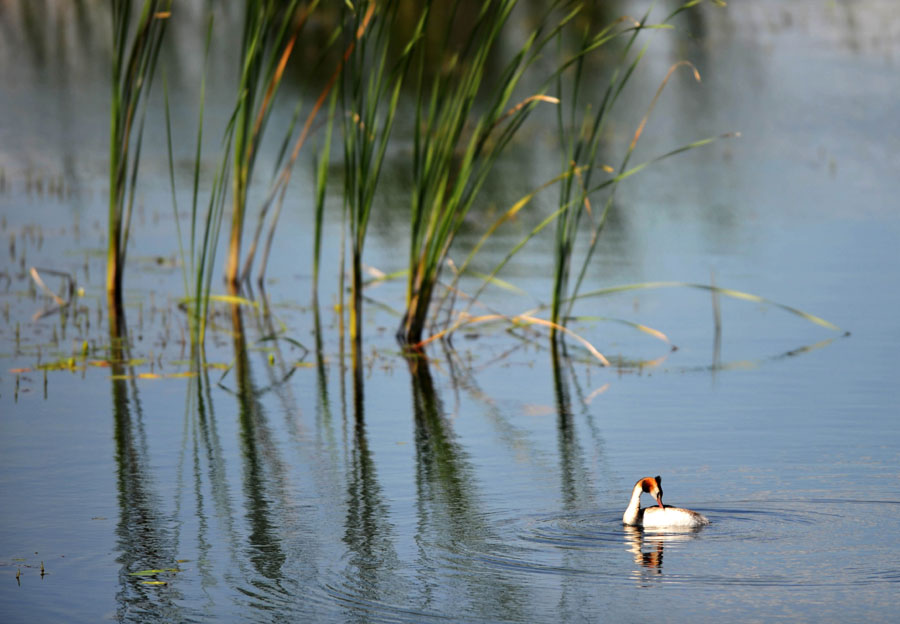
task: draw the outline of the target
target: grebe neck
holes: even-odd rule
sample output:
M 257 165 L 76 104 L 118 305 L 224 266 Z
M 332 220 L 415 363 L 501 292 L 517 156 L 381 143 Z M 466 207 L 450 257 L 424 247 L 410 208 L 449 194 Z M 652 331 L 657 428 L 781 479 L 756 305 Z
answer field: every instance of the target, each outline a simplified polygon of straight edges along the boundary
M 629 525 L 634 525 L 638 524 L 641 516 L 640 499 L 642 492 L 640 481 L 633 489 L 630 501 L 623 515 L 623 523 Z

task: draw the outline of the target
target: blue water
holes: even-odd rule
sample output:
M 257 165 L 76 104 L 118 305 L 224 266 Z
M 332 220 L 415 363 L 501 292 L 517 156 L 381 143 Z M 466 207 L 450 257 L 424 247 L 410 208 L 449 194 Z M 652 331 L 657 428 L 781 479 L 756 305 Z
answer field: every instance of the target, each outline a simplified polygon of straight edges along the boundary
M 641 290 L 579 301 L 571 327 L 615 363 L 604 369 L 572 339 L 556 358 L 543 330 L 477 324 L 428 349 L 427 365 L 404 359 L 393 338 L 403 300 L 402 279 L 368 289 L 362 375 L 356 380 L 338 340 L 336 264 L 340 236 L 339 183 L 334 183 L 320 309 L 322 348 L 317 351 L 308 259 L 311 224 L 308 162 L 296 173 L 296 204 L 282 216 L 265 291 L 270 308 L 217 305 L 206 357 L 213 366 L 197 377 L 168 376 L 189 371 L 179 272 L 163 145 L 151 138 L 127 275 L 128 363 L 104 367 L 109 339 L 103 291 L 105 91 L 59 80 L 58 37 L 37 55 L 18 3 L 3 14 L 10 36 L 0 42 L 1 99 L 7 122 L 0 125 L 0 228 L 5 245 L 0 278 L 0 613 L 5 621 L 503 621 L 893 621 L 900 570 L 894 553 L 900 534 L 900 385 L 895 363 L 900 341 L 900 247 L 898 107 L 896 16 L 889 1 L 853 3 L 738 3 L 702 12 L 705 36 L 659 38 L 629 91 L 611 141 L 626 143 L 663 75 L 674 60 L 690 58 L 704 77 L 700 86 L 683 76 L 668 85 L 635 155 L 639 161 L 696 138 L 738 130 L 742 135 L 662 163 L 623 185 L 584 290 L 652 280 L 710 284 L 757 294 L 825 318 L 841 330 L 822 328 L 776 306 L 720 297 L 721 334 L 717 347 L 712 298 L 707 290 L 683 287 Z M 636 479 L 659 474 L 665 481 L 666 502 L 701 511 L 712 523 L 696 533 L 656 533 L 625 530 L 620 516 Z M 548 300 L 552 234 L 534 240 L 501 276 L 526 294 L 488 288 L 475 312 L 521 313 Z M 484 196 L 498 211 L 553 175 L 558 162 L 539 126 L 512 151 Z M 385 206 L 372 224 L 365 263 L 388 274 L 405 266 L 405 195 L 399 175 L 387 177 Z M 554 205 L 552 190 L 504 230 L 478 260 L 487 271 Z M 53 305 L 27 273 L 32 265 L 55 292 L 63 281 L 46 269 L 68 272 L 84 291 L 69 315 L 34 316 Z M 90 63 L 104 55 L 73 38 L 68 63 L 73 76 L 103 84 Z M 176 122 L 189 132 L 196 102 L 179 92 Z M 621 323 L 597 320 L 599 316 L 647 325 L 667 334 L 668 344 Z M 73 371 L 38 368 L 73 356 Z M 388 170 L 403 171 L 404 150 L 397 149 Z M 178 79 L 190 86 L 197 68 L 187 65 Z M 479 237 L 477 218 L 459 248 Z M 49 4 L 48 22 L 68 10 Z M 228 117 L 223 103 L 208 119 Z

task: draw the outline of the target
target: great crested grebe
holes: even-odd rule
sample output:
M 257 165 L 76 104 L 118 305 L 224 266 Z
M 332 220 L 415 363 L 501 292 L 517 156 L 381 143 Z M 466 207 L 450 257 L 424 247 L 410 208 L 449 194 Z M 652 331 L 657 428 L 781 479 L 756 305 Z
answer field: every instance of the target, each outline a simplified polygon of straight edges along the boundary
M 638 480 L 633 489 L 630 501 L 623 515 L 623 521 L 625 525 L 649 528 L 693 528 L 708 525 L 710 521 L 699 513 L 686 509 L 662 505 L 663 492 L 661 486 L 661 476 L 655 477 L 646 477 Z M 657 501 L 658 507 L 640 508 L 640 502 L 641 494 L 645 492 L 649 494 Z

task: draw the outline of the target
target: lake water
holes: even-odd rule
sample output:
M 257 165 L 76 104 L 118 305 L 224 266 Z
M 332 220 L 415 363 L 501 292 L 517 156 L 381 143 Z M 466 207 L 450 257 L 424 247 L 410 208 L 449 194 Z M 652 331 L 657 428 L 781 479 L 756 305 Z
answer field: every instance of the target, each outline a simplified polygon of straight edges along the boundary
M 135 235 L 125 276 L 129 363 L 109 365 L 104 289 L 107 125 L 104 5 L 13 1 L 0 8 L 0 228 L 4 245 L 0 281 L 0 617 L 4 622 L 191 621 L 555 622 L 560 621 L 895 621 L 900 577 L 900 376 L 897 372 L 900 296 L 900 17 L 891 1 L 803 2 L 704 7 L 677 33 L 658 33 L 615 120 L 610 158 L 620 154 L 670 64 L 687 57 L 704 77 L 699 85 L 680 73 L 668 86 L 635 153 L 635 163 L 698 138 L 739 130 L 741 136 L 665 161 L 623 184 L 584 290 L 655 280 L 710 284 L 757 294 L 825 318 L 841 331 L 816 326 L 775 306 L 721 297 L 721 336 L 717 345 L 710 292 L 676 286 L 581 300 L 572 327 L 614 361 L 603 369 L 573 341 L 555 356 L 544 332 L 476 325 L 429 349 L 427 363 L 406 360 L 392 338 L 403 303 L 402 279 L 368 290 L 363 371 L 354 378 L 338 341 L 336 258 L 340 239 L 340 177 L 334 177 L 318 323 L 310 302 L 311 164 L 298 164 L 293 201 L 279 227 L 265 291 L 256 307 L 217 307 L 206 356 L 216 366 L 189 378 L 181 287 L 163 134 L 148 136 Z M 484 191 L 485 209 L 499 211 L 558 172 L 549 118 L 537 115 Z M 401 133 L 367 245 L 366 263 L 386 273 L 404 269 L 407 198 Z M 620 517 L 637 478 L 662 474 L 667 503 L 701 511 L 712 523 L 696 533 L 657 533 L 623 529 Z M 549 300 L 553 234 L 533 240 L 501 276 L 524 294 L 492 287 L 481 298 L 485 308 L 515 315 Z M 172 31 L 186 61 L 172 74 L 175 134 L 193 137 L 198 71 L 195 17 Z M 477 263 L 486 272 L 554 205 L 552 190 L 492 241 Z M 226 60 L 214 62 L 208 119 L 211 150 L 230 108 Z M 39 314 L 53 305 L 28 274 L 32 265 L 57 293 L 67 272 L 84 291 L 69 314 Z M 598 321 L 600 316 L 644 324 L 664 332 L 677 349 L 621 323 Z M 179 180 L 189 189 L 190 138 L 180 147 Z M 458 242 L 463 250 L 480 236 L 477 219 Z

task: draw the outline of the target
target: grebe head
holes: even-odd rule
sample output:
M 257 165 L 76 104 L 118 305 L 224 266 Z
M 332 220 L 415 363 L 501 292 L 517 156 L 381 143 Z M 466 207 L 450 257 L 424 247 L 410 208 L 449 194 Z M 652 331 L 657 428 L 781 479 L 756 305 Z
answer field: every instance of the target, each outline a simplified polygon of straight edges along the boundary
M 643 492 L 647 493 L 656 499 L 657 503 L 660 508 L 664 508 L 662 501 L 663 491 L 661 487 L 661 479 L 660 475 L 655 477 L 648 477 L 644 478 L 639 482 Z

